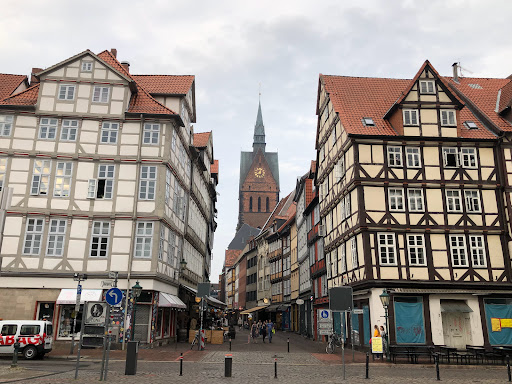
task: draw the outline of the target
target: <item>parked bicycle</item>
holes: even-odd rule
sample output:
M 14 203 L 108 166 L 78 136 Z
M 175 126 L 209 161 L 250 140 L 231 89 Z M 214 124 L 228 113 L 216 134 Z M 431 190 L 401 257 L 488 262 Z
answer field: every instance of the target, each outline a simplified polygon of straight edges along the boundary
M 199 331 L 195 331 L 195 336 L 191 344 L 191 348 L 192 350 L 194 346 L 199 343 Z
M 334 353 L 336 347 L 338 347 L 338 348 L 342 346 L 342 336 L 335 333 L 331 333 L 331 335 L 329 335 L 329 339 L 328 343 L 326 347 L 326 353 L 330 354 Z

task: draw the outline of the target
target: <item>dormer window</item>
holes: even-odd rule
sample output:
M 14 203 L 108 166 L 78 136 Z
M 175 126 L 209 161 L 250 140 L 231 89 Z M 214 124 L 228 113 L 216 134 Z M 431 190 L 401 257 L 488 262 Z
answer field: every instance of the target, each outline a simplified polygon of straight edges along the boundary
M 455 126 L 456 124 L 455 111 L 453 110 L 441 110 L 441 125 L 444 126 Z
M 435 92 L 435 82 L 432 80 L 421 80 L 420 83 L 420 93 L 423 94 L 434 94 Z
M 418 111 L 414 109 L 404 109 L 403 112 L 403 117 L 404 125 L 418 125 Z
M 475 122 L 471 121 L 467 121 L 464 123 L 468 129 L 478 129 L 478 127 Z
M 92 69 L 93 65 L 92 61 L 83 61 L 82 64 L 82 72 L 92 72 Z
M 375 124 L 372 118 L 364 117 L 363 120 L 364 125 L 367 126 L 375 126 Z
M 59 86 L 59 92 L 58 99 L 61 100 L 74 100 L 75 89 L 75 85 L 63 84 Z

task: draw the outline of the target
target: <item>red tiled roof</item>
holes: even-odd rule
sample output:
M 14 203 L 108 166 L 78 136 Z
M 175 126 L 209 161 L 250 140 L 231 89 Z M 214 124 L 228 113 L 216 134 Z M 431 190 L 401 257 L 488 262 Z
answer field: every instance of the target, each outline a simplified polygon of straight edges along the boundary
M 0 100 L 2 100 L 10 95 L 18 88 L 21 83 L 27 79 L 27 76 L 23 75 L 4 74 L 0 74 Z
M 204 147 L 206 147 L 211 134 L 211 132 L 206 132 L 202 133 L 198 133 L 193 135 L 193 144 L 194 146 L 199 148 Z
M 39 83 L 15 95 L 6 98 L 0 101 L 0 105 L 25 106 L 29 106 L 36 105 L 38 97 L 39 87 Z
M 286 212 L 282 212 L 282 211 L 286 204 L 289 198 L 293 198 L 292 193 L 288 194 L 285 198 L 281 199 L 267 220 L 267 221 L 261 231 L 262 232 L 266 229 L 272 226 L 274 219 L 279 218 L 287 218 Z
M 313 160 L 312 159 L 310 169 L 310 173 L 316 173 L 316 162 L 317 161 Z
M 182 95 L 186 95 L 192 86 L 195 76 L 191 75 L 181 75 L 183 76 L 175 75 L 132 75 L 132 78 L 140 84 L 151 94 L 161 94 Z
M 211 164 L 210 171 L 211 174 L 218 174 L 219 172 L 219 160 L 214 160 L 214 162 L 215 163 Z
M 288 224 L 292 223 L 295 218 L 296 210 L 296 202 L 293 202 L 288 209 L 285 217 L 281 217 L 287 219 L 285 223 L 278 229 L 278 232 L 282 231 Z
M 484 78 L 459 78 L 459 83 L 454 82 L 452 78 L 448 77 L 446 79 L 451 87 L 459 91 L 467 98 L 500 129 L 504 131 L 512 131 L 512 125 L 504 119 L 495 111 L 496 107 L 498 91 L 507 85 L 511 81 L 508 79 Z M 467 120 L 472 120 L 478 123 L 476 117 Z
M 501 87 L 501 92 L 499 106 L 498 111 L 499 113 L 503 112 L 504 109 L 511 106 L 512 100 L 512 81 L 511 79 L 502 89 Z
M 229 249 L 225 251 L 225 260 L 224 265 L 225 267 L 229 267 L 233 266 L 237 259 L 240 254 L 241 254 L 242 250 L 233 250 L 235 249 L 229 250 Z

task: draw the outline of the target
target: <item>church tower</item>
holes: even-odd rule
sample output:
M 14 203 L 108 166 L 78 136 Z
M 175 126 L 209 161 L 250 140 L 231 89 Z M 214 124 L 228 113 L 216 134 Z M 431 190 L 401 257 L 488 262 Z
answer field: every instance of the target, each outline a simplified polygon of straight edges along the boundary
M 241 152 L 239 192 L 239 214 L 237 230 L 245 223 L 252 227 L 263 227 L 268 217 L 275 207 L 279 200 L 279 175 L 278 152 L 266 152 L 266 147 L 265 132 L 262 115 L 261 106 L 261 102 L 259 102 L 256 123 L 254 128 L 253 145 L 253 152 Z

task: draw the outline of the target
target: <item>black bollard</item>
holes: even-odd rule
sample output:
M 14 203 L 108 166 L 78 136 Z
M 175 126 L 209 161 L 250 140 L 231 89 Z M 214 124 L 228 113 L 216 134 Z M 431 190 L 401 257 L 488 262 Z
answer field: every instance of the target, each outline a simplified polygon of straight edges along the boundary
M 232 340 L 230 337 L 229 342 L 229 351 L 233 350 L 232 349 Z
M 435 357 L 436 373 L 437 381 L 440 381 L 440 377 L 439 364 L 439 354 L 436 354 Z
M 274 366 L 275 370 L 275 373 L 274 378 L 278 379 L 277 378 L 277 358 L 275 358 Z
M 506 356 L 507 365 L 508 381 L 511 382 L 512 380 L 510 364 L 510 358 L 508 354 Z
M 369 354 L 367 351 L 366 356 L 366 377 L 364 378 L 369 379 Z
M 13 359 L 11 364 L 11 368 L 16 368 L 17 366 L 18 357 L 19 349 L 20 346 L 19 339 L 16 339 L 16 343 L 15 341 L 14 346 Z
M 288 337 L 287 342 L 288 346 L 287 344 L 288 347 L 288 354 L 290 351 L 290 340 Z
M 179 376 L 182 376 L 183 374 L 183 353 L 180 353 L 180 372 Z
M 232 375 L 232 354 L 226 354 L 225 357 L 225 377 L 231 377 Z
M 129 341 L 128 343 L 126 356 L 125 375 L 135 375 L 137 371 L 137 367 L 138 351 L 139 342 L 137 341 Z

